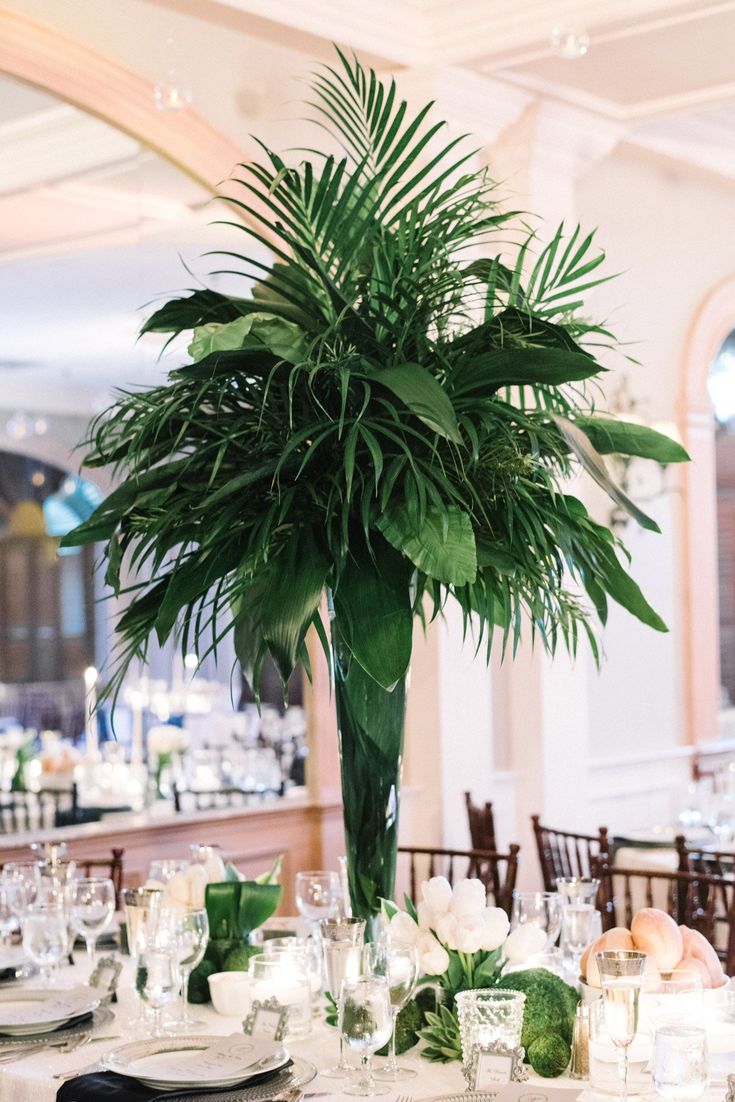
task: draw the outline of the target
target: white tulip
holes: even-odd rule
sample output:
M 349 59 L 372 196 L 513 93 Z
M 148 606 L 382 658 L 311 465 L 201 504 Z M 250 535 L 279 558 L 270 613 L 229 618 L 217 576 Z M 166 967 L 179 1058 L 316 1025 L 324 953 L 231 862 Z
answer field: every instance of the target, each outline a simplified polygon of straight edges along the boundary
M 546 933 L 537 926 L 530 924 L 524 924 L 511 931 L 503 945 L 503 950 L 509 962 L 514 963 L 523 963 L 530 957 L 542 951 L 546 944 Z
M 173 875 L 166 885 L 165 890 L 165 896 L 173 902 L 183 905 L 189 905 L 189 881 L 185 872 L 179 871 Z
M 436 920 L 433 928 L 437 938 L 442 943 L 450 949 L 457 949 L 457 944 L 458 920 L 455 915 L 450 912 L 440 917 Z
M 493 907 L 486 907 L 480 917 L 485 929 L 481 948 L 487 951 L 493 951 L 503 944 L 507 940 L 509 929 L 509 918 L 501 908 Z
M 194 864 L 187 869 L 186 874 L 188 885 L 189 906 L 200 909 L 204 907 L 205 903 L 205 892 L 208 881 L 206 868 L 202 865 Z
M 460 920 L 466 916 L 478 916 L 485 910 L 487 902 L 486 888 L 479 879 L 466 879 L 459 882 L 454 889 L 451 901 L 451 910 Z
M 449 966 L 449 956 L 444 948 L 431 933 L 426 932 L 419 935 L 416 945 L 420 970 L 428 975 L 442 975 Z
M 421 888 L 423 899 L 435 916 L 445 914 L 449 909 L 453 899 L 452 887 L 444 876 L 438 876 L 422 883 Z
M 415 921 L 406 912 L 398 911 L 391 919 L 389 925 L 390 941 L 398 947 L 410 948 L 416 945 L 419 934 L 419 928 Z
M 225 865 L 221 857 L 218 854 L 214 853 L 209 856 L 204 866 L 207 874 L 207 881 L 210 883 L 220 883 L 226 880 L 226 872 Z
M 474 954 L 484 947 L 484 941 L 486 937 L 486 928 L 481 917 L 470 915 L 459 920 L 456 937 L 456 949 L 461 953 Z
M 431 909 L 426 902 L 422 900 L 418 903 L 417 908 L 418 925 L 421 930 L 427 930 L 431 928 L 434 922 L 434 915 Z

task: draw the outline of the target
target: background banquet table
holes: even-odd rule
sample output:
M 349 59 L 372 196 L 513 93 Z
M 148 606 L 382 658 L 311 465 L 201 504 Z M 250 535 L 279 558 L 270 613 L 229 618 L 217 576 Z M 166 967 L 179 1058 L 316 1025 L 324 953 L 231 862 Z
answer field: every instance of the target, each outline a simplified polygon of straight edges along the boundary
M 0 1066 L 0 1102 L 54 1102 L 61 1081 L 53 1078 L 55 1074 L 87 1067 L 111 1049 L 146 1036 L 139 1022 L 137 1000 L 132 990 L 133 970 L 130 960 L 126 959 L 120 980 L 119 1001 L 113 1007 L 115 1019 L 99 1031 L 100 1037 L 117 1039 L 102 1041 L 93 1040 L 73 1053 L 61 1054 L 48 1050 L 42 1050 L 9 1065 Z M 459 1063 L 439 1064 L 425 1061 L 415 1049 L 401 1056 L 401 1063 L 414 1068 L 418 1073 L 416 1078 L 391 1085 L 390 1093 L 381 1097 L 390 1102 L 408 1098 L 414 1102 L 462 1092 L 467 1088 Z M 288 1051 L 322 1068 L 330 1067 L 336 1060 L 338 1042 L 336 1030 L 315 1019 L 312 1033 L 308 1038 L 287 1043 Z M 225 1035 L 242 1030 L 241 1018 L 222 1017 L 209 1005 L 191 1007 L 192 1013 L 204 1023 L 195 1033 Z M 355 1096 L 343 1093 L 347 1082 L 318 1076 L 305 1087 L 306 1100 L 317 1095 L 326 1102 L 354 1102 Z M 555 1091 L 560 1088 L 577 1090 L 580 1102 L 609 1098 L 592 1092 L 582 1083 L 566 1077 L 546 1081 L 531 1074 L 528 1085 L 544 1086 L 548 1102 L 553 1102 Z M 60 984 L 67 986 L 85 980 L 87 965 L 80 959 L 74 969 L 67 967 L 62 970 Z M 722 1102 L 724 1088 L 719 1085 L 708 1089 L 702 1102 Z M 733 1039 L 733 1068 L 735 1072 L 735 1033 Z M 572 1096 L 564 1094 L 565 1102 Z

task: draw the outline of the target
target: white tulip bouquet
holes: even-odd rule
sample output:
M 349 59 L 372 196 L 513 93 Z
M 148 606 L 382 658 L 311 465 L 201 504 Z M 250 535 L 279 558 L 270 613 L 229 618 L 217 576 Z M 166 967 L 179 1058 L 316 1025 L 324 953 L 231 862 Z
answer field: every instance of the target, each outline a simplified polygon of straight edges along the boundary
M 538 928 L 522 926 L 510 933 L 508 915 L 500 908 L 487 905 L 486 888 L 479 879 L 464 879 L 452 887 L 445 877 L 435 877 L 421 884 L 421 899 L 417 906 L 406 896 L 403 911 L 395 903 L 384 901 L 383 911 L 391 941 L 397 946 L 414 947 L 417 953 L 422 985 L 434 985 L 442 989 L 438 1013 L 426 1012 L 426 1027 L 418 1033 L 427 1043 L 422 1054 L 433 1061 L 461 1058 L 458 1021 L 454 1012 L 454 995 L 464 990 L 496 986 L 506 965 L 522 963 L 544 948 L 546 937 Z

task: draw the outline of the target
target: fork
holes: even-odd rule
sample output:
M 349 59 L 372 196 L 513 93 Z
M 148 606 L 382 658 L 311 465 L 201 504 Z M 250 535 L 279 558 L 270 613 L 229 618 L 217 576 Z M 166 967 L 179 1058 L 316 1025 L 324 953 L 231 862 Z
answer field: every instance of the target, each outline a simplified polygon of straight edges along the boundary
M 70 1039 L 44 1042 L 35 1042 L 13 1048 L 8 1052 L 0 1055 L 0 1065 L 7 1065 L 21 1060 L 27 1056 L 37 1052 L 41 1052 L 52 1049 L 61 1054 L 67 1054 L 76 1051 L 91 1041 L 92 1033 L 84 1033 Z

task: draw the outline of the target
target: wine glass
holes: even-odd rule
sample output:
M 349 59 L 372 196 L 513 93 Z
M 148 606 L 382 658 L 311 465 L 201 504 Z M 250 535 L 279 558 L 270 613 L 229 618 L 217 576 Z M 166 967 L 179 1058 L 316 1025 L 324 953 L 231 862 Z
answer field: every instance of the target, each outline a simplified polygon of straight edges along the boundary
M 85 940 L 90 967 L 93 968 L 95 947 L 97 938 L 110 921 L 115 910 L 115 894 L 113 882 L 108 878 L 82 878 L 73 883 L 71 910 L 72 923 L 75 929 Z
M 561 942 L 564 950 L 572 959 L 572 974 L 575 980 L 579 976 L 581 958 L 585 949 L 595 938 L 597 912 L 592 903 L 572 903 L 566 905 L 563 909 Z
M 0 948 L 5 949 L 11 946 L 12 934 L 18 925 L 18 919 L 15 911 L 11 904 L 8 889 L 4 879 L 0 875 Z
M 147 942 L 143 947 L 136 961 L 136 990 L 142 1000 L 152 1011 L 152 1022 L 153 1036 L 161 1036 L 161 1010 L 175 998 L 178 987 L 173 961 L 169 949 L 162 947 L 156 940 Z
M 546 933 L 546 950 L 550 949 L 555 943 L 560 931 L 562 918 L 561 907 L 561 896 L 556 892 L 528 892 L 514 891 L 513 895 L 511 919 L 511 929 L 524 925 L 535 925 Z
M 601 880 L 591 877 L 557 877 L 554 881 L 558 893 L 561 897 L 564 905 L 572 903 L 584 903 L 595 904 L 597 894 Z
M 313 930 L 319 920 L 336 918 L 342 893 L 338 873 L 328 871 L 307 871 L 297 873 L 295 881 L 296 902 L 299 912 L 310 924 Z
M 188 859 L 156 859 L 150 863 L 148 875 L 148 880 L 160 884 L 166 885 L 177 873 L 186 871 L 191 863 Z
M 177 1020 L 168 1024 L 167 1028 L 168 1032 L 189 1032 L 193 1029 L 202 1027 L 204 1023 L 190 1016 L 188 1010 L 188 987 L 191 973 L 203 958 L 209 938 L 209 926 L 207 910 L 195 908 L 183 909 L 167 911 L 162 920 L 166 926 L 169 934 L 170 951 L 173 956 L 175 969 L 180 981 L 182 1012 Z
M 414 990 L 419 972 L 417 955 L 415 949 L 394 946 L 386 939 L 371 946 L 370 962 L 373 975 L 386 977 L 389 985 L 389 992 L 392 1011 L 392 1030 L 390 1054 L 387 1062 L 374 1073 L 377 1079 L 394 1082 L 415 1077 L 417 1072 L 410 1068 L 399 1066 L 396 1057 L 396 1030 L 398 1014 L 408 1001 Z
M 9 862 L 3 867 L 2 878 L 6 889 L 8 904 L 21 922 L 26 911 L 36 901 L 41 885 L 40 872 L 36 862 Z
M 344 980 L 341 988 L 339 1023 L 341 1036 L 348 1045 L 360 1054 L 361 1077 L 344 1089 L 344 1093 L 362 1096 L 370 1096 L 389 1093 L 390 1088 L 376 1082 L 372 1074 L 372 1055 L 390 1040 L 393 1018 L 389 982 L 385 975 Z
M 693 1102 L 703 1094 L 709 1083 L 707 1042 L 705 1028 L 680 1021 L 673 1021 L 659 1027 L 655 1032 L 651 1067 L 654 1085 L 658 1093 L 671 1102 Z
M 22 936 L 23 949 L 30 960 L 39 967 L 42 983 L 51 986 L 55 981 L 58 965 L 68 951 L 68 931 L 67 918 L 63 909 L 50 905 L 39 905 L 30 907 L 24 916 Z
M 627 1101 L 628 1050 L 637 1033 L 639 1000 L 647 954 L 631 950 L 608 950 L 596 953 L 602 987 L 605 1021 L 608 1033 L 615 1047 L 618 1060 L 621 1102 Z
M 327 985 L 327 989 L 339 1011 L 343 982 L 347 979 L 356 979 L 361 972 L 365 925 L 365 920 L 354 918 L 344 918 L 332 920 L 320 920 L 319 927 L 322 943 Z M 338 1063 L 320 1074 L 328 1078 L 343 1078 L 351 1075 L 352 1069 L 345 1059 L 342 1034 L 340 1031 L 340 1050 Z

